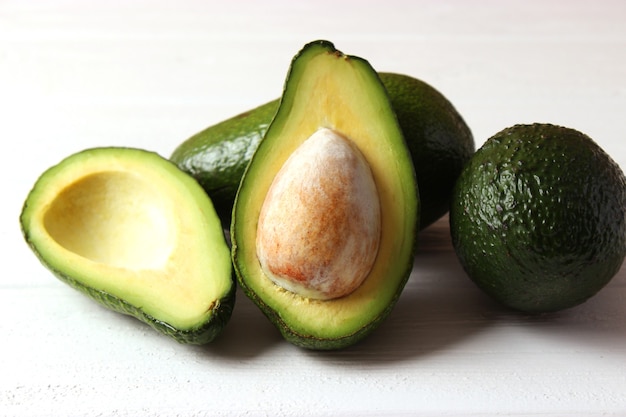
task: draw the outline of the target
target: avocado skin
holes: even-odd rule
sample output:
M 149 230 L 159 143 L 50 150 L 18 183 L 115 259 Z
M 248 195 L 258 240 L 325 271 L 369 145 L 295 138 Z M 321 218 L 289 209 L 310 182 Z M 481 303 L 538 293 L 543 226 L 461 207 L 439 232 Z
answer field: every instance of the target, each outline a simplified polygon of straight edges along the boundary
M 460 173 L 475 151 L 475 143 L 470 129 L 460 114 L 446 97 L 433 87 L 423 81 L 406 75 L 381 73 L 380 77 L 386 89 L 402 130 L 414 164 L 421 202 L 420 229 L 424 229 L 448 212 L 452 190 Z
M 170 158 L 179 168 L 194 177 L 210 197 L 219 216 L 224 226 L 229 226 L 232 208 L 239 184 L 245 170 L 253 154 L 264 135 L 279 105 L 280 100 L 276 99 L 202 130 L 185 141 L 176 148 Z
M 387 92 L 414 162 L 421 202 L 420 229 L 425 228 L 448 212 L 451 192 L 461 170 L 476 150 L 471 130 L 449 100 L 437 90 L 425 82 L 406 75 L 384 72 L 380 72 L 379 77 Z M 170 158 L 179 168 L 193 176 L 207 192 L 214 204 L 224 226 L 230 225 L 232 208 L 239 183 L 254 152 L 263 137 L 279 106 L 279 98 L 205 129 L 186 140 L 175 149 Z
M 546 124 L 515 125 L 494 135 L 476 153 L 462 173 L 455 187 L 450 214 L 450 223 L 453 245 L 461 263 L 471 279 L 486 293 L 508 307 L 530 313 L 554 312 L 581 304 L 602 289 L 619 270 L 626 253 L 626 180 L 619 166 L 589 137 L 572 129 Z

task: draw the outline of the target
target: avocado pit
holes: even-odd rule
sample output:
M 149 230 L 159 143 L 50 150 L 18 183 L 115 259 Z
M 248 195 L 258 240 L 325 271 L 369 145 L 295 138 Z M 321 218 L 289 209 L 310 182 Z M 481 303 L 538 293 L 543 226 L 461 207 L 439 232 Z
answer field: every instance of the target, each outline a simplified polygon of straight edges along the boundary
M 256 244 L 258 260 L 265 275 L 277 285 L 304 297 L 324 300 L 347 296 L 362 284 L 374 264 L 380 243 L 381 225 L 380 203 L 376 187 L 369 165 L 357 147 L 348 139 L 331 129 L 323 128 L 317 131 L 293 152 L 274 178 L 261 209 L 257 230 Z

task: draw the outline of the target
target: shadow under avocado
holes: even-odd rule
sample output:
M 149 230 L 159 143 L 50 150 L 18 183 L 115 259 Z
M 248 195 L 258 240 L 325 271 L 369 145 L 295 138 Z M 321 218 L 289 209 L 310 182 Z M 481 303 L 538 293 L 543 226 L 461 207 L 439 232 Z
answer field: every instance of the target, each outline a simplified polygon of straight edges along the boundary
M 447 216 L 420 233 L 418 250 L 413 270 L 404 290 L 393 310 L 380 327 L 362 341 L 353 346 L 338 351 L 316 351 L 301 349 L 305 354 L 324 360 L 338 361 L 342 363 L 364 365 L 409 360 L 418 356 L 431 354 L 470 337 L 483 330 L 491 324 L 484 309 L 493 309 L 494 304 L 470 282 L 458 262 L 450 241 Z M 209 354 L 232 359 L 252 359 L 282 344 L 287 344 L 278 331 L 256 306 L 239 289 L 232 317 L 223 332 L 210 344 L 202 348 Z
M 420 356 L 433 354 L 474 336 L 492 325 L 494 321 L 489 318 L 493 310 L 502 309 L 482 293 L 467 277 L 454 253 L 449 234 L 448 219 L 444 217 L 420 233 L 418 248 L 412 273 L 394 309 L 381 326 L 360 343 L 343 350 L 328 352 L 311 352 L 311 356 L 326 360 L 331 359 L 340 363 L 364 366 L 410 360 Z
M 379 366 L 437 354 L 478 336 L 491 327 L 510 322 L 531 326 L 548 337 L 571 333 L 576 343 L 617 343 L 624 347 L 624 323 L 622 319 L 626 306 L 622 301 L 626 279 L 626 266 L 622 268 L 609 286 L 584 304 L 558 313 L 534 315 L 514 311 L 499 304 L 480 291 L 464 272 L 452 247 L 447 215 L 420 233 L 417 253 L 412 273 L 394 309 L 378 329 L 356 345 L 337 351 L 316 351 L 301 349 L 304 354 L 315 360 L 341 366 Z M 221 335 L 213 343 L 201 348 L 208 354 L 236 360 L 252 359 L 288 343 L 264 315 L 239 289 L 233 316 Z M 589 334 L 589 338 L 580 339 L 581 334 Z
M 203 347 L 209 354 L 236 359 L 250 359 L 263 354 L 267 350 L 278 344 L 285 342 L 279 332 L 252 301 L 246 297 L 242 290 L 237 288 L 235 307 L 230 320 L 220 335 L 211 343 Z

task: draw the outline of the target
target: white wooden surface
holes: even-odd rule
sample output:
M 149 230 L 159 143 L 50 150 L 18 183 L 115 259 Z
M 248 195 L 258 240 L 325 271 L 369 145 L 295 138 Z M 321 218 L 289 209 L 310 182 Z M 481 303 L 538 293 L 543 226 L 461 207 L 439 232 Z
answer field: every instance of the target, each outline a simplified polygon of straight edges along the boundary
M 363 343 L 341 352 L 309 352 L 288 345 L 250 302 L 240 293 L 231 323 L 221 337 L 207 348 L 178 345 L 133 319 L 107 311 L 53 278 L 36 260 L 21 238 L 17 219 L 26 193 L 43 170 L 71 153 L 90 146 L 122 145 L 146 148 L 168 156 L 179 143 L 198 130 L 278 96 L 292 56 L 308 41 L 325 37 L 344 52 L 367 58 L 377 70 L 407 73 L 431 83 L 449 97 L 472 128 L 478 146 L 491 135 L 511 124 L 544 121 L 576 128 L 595 138 L 622 166 L 626 167 L 625 117 L 626 113 L 626 2 L 622 1 L 345 1 L 152 1 L 0 0 L 0 137 L 2 141 L 0 228 L 2 271 L 0 278 L 0 416 L 62 415 L 67 416 L 261 416 L 534 415 L 549 416 L 626 415 L 626 268 L 600 294 L 582 306 L 554 315 L 531 317 L 505 311 L 482 295 L 464 275 L 450 247 L 446 218 L 422 233 L 415 269 L 396 309 L 382 327 Z

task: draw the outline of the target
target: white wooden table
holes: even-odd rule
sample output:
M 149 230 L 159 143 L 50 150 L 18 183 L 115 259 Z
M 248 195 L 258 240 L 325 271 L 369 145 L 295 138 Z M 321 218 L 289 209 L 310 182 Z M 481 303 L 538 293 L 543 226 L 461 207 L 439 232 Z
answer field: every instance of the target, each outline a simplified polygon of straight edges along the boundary
M 626 169 L 626 2 L 622 1 L 371 1 L 133 1 L 83 2 L 76 0 L 21 1 L 0 0 L 0 137 L 2 141 L 0 228 L 2 271 L 0 278 L 0 416 L 242 416 L 540 415 L 545 416 L 626 415 L 626 268 L 604 290 L 586 304 L 558 314 L 532 317 L 506 311 L 481 294 L 463 273 L 451 248 L 446 218 L 422 233 L 414 271 L 396 309 L 378 331 L 359 345 L 339 352 L 310 352 L 289 345 L 241 293 L 228 328 L 214 344 L 204 347 L 183 346 L 158 334 L 136 320 L 110 312 L 61 283 L 39 264 L 20 236 L 18 217 L 25 195 L 41 172 L 66 156 L 86 147 L 112 145 L 142 147 L 168 156 L 180 142 L 205 127 L 279 96 L 290 59 L 307 41 L 329 39 L 343 52 L 367 58 L 377 70 L 407 73 L 434 85 L 454 103 L 474 132 L 478 147 L 495 132 L 516 123 L 549 122 L 576 128 L 591 136 Z

